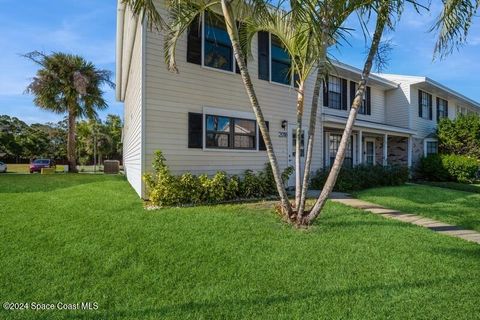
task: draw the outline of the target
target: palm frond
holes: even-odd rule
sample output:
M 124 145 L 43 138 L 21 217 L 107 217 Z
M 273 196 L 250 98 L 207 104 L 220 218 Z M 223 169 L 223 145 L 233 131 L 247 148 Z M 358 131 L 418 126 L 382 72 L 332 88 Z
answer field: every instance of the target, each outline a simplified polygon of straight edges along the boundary
M 480 0 L 442 0 L 443 4 L 443 8 L 435 23 L 430 30 L 438 33 L 438 37 L 434 51 L 434 57 L 438 57 L 442 58 L 452 53 L 455 49 L 461 47 L 466 42 L 468 33 L 475 15 L 480 5 Z

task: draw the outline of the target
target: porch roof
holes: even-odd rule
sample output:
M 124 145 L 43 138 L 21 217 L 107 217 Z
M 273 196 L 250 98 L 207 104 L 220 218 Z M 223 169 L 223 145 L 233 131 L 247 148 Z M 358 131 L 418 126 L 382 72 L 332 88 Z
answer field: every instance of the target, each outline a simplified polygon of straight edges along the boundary
M 370 121 L 357 119 L 355 122 L 354 127 L 355 130 L 363 130 L 374 133 L 383 134 L 387 133 L 388 134 L 405 136 L 414 135 L 418 132 L 412 129 Z M 347 121 L 347 117 L 327 114 L 323 113 L 323 119 L 324 123 L 328 126 L 329 125 L 334 127 L 343 129 Z

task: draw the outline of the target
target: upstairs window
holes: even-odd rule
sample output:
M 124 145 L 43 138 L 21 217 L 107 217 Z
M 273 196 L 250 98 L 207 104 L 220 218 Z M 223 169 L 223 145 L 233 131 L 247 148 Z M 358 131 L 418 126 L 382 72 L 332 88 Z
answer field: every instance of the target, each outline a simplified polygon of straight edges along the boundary
M 425 92 L 421 90 L 420 89 L 418 95 L 419 113 L 419 117 L 429 120 L 432 120 L 432 95 Z
M 233 72 L 234 62 L 233 48 L 227 31 L 223 17 L 212 14 L 205 14 L 204 33 L 205 40 L 204 41 L 204 65 L 210 67 Z
M 448 118 L 448 101 L 437 97 L 437 122 L 438 122 L 443 118 Z
M 336 109 L 341 109 L 341 100 L 342 92 L 341 79 L 337 77 L 331 76 L 329 77 L 328 88 L 328 107 Z
M 291 61 L 290 57 L 284 48 L 280 40 L 275 35 L 271 35 L 271 81 L 274 82 L 287 85 L 291 85 L 292 81 L 291 76 Z
M 362 103 L 359 109 L 359 114 L 367 115 L 371 115 L 371 88 L 367 86 L 362 101 Z M 355 98 L 357 89 L 357 83 L 350 81 L 350 104 L 352 104 Z
M 323 100 L 324 106 L 335 109 L 344 110 L 348 110 L 347 101 L 347 81 L 348 80 L 333 76 L 328 76 L 328 83 L 324 87 L 324 93 Z

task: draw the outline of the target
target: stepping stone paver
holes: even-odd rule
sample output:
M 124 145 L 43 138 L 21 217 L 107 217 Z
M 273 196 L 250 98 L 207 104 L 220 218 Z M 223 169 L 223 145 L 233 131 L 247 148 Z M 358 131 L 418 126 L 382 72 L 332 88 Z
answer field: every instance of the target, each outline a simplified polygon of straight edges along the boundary
M 480 233 L 473 230 L 463 229 L 459 227 L 414 214 L 406 213 L 391 209 L 386 208 L 373 203 L 354 198 L 350 194 L 334 192 L 330 198 L 332 201 L 363 210 L 389 218 L 427 228 L 435 232 L 459 238 L 480 244 Z

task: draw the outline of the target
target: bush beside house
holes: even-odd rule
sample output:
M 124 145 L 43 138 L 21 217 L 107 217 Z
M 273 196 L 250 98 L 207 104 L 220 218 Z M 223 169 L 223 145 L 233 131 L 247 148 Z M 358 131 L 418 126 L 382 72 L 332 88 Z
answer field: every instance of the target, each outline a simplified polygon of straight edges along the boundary
M 464 183 L 471 183 L 476 179 L 480 168 L 480 163 L 478 159 L 472 157 L 461 155 L 444 155 L 434 154 L 421 159 L 418 170 L 417 175 L 418 178 L 430 181 L 454 181 Z
M 212 178 L 205 175 L 196 176 L 188 172 L 178 176 L 172 175 L 166 163 L 165 157 L 161 151 L 156 151 L 153 162 L 153 173 L 144 175 L 143 179 L 147 185 L 149 204 L 162 207 L 205 204 L 208 203 L 216 203 L 244 199 L 258 199 L 276 195 L 277 193 L 272 171 L 270 165 L 266 164 L 265 170 L 255 173 L 251 170 L 246 170 L 242 176 L 228 176 L 224 171 L 219 171 Z M 292 172 L 292 168 L 287 168 L 283 173 L 282 178 L 285 183 Z
M 408 181 L 409 175 L 408 167 L 402 166 L 382 166 L 360 165 L 353 167 L 345 167 L 341 169 L 334 190 L 340 192 L 345 192 L 356 191 L 374 187 L 389 186 L 401 185 Z M 329 173 L 329 169 L 319 169 L 312 178 L 310 188 L 318 190 L 322 189 Z

